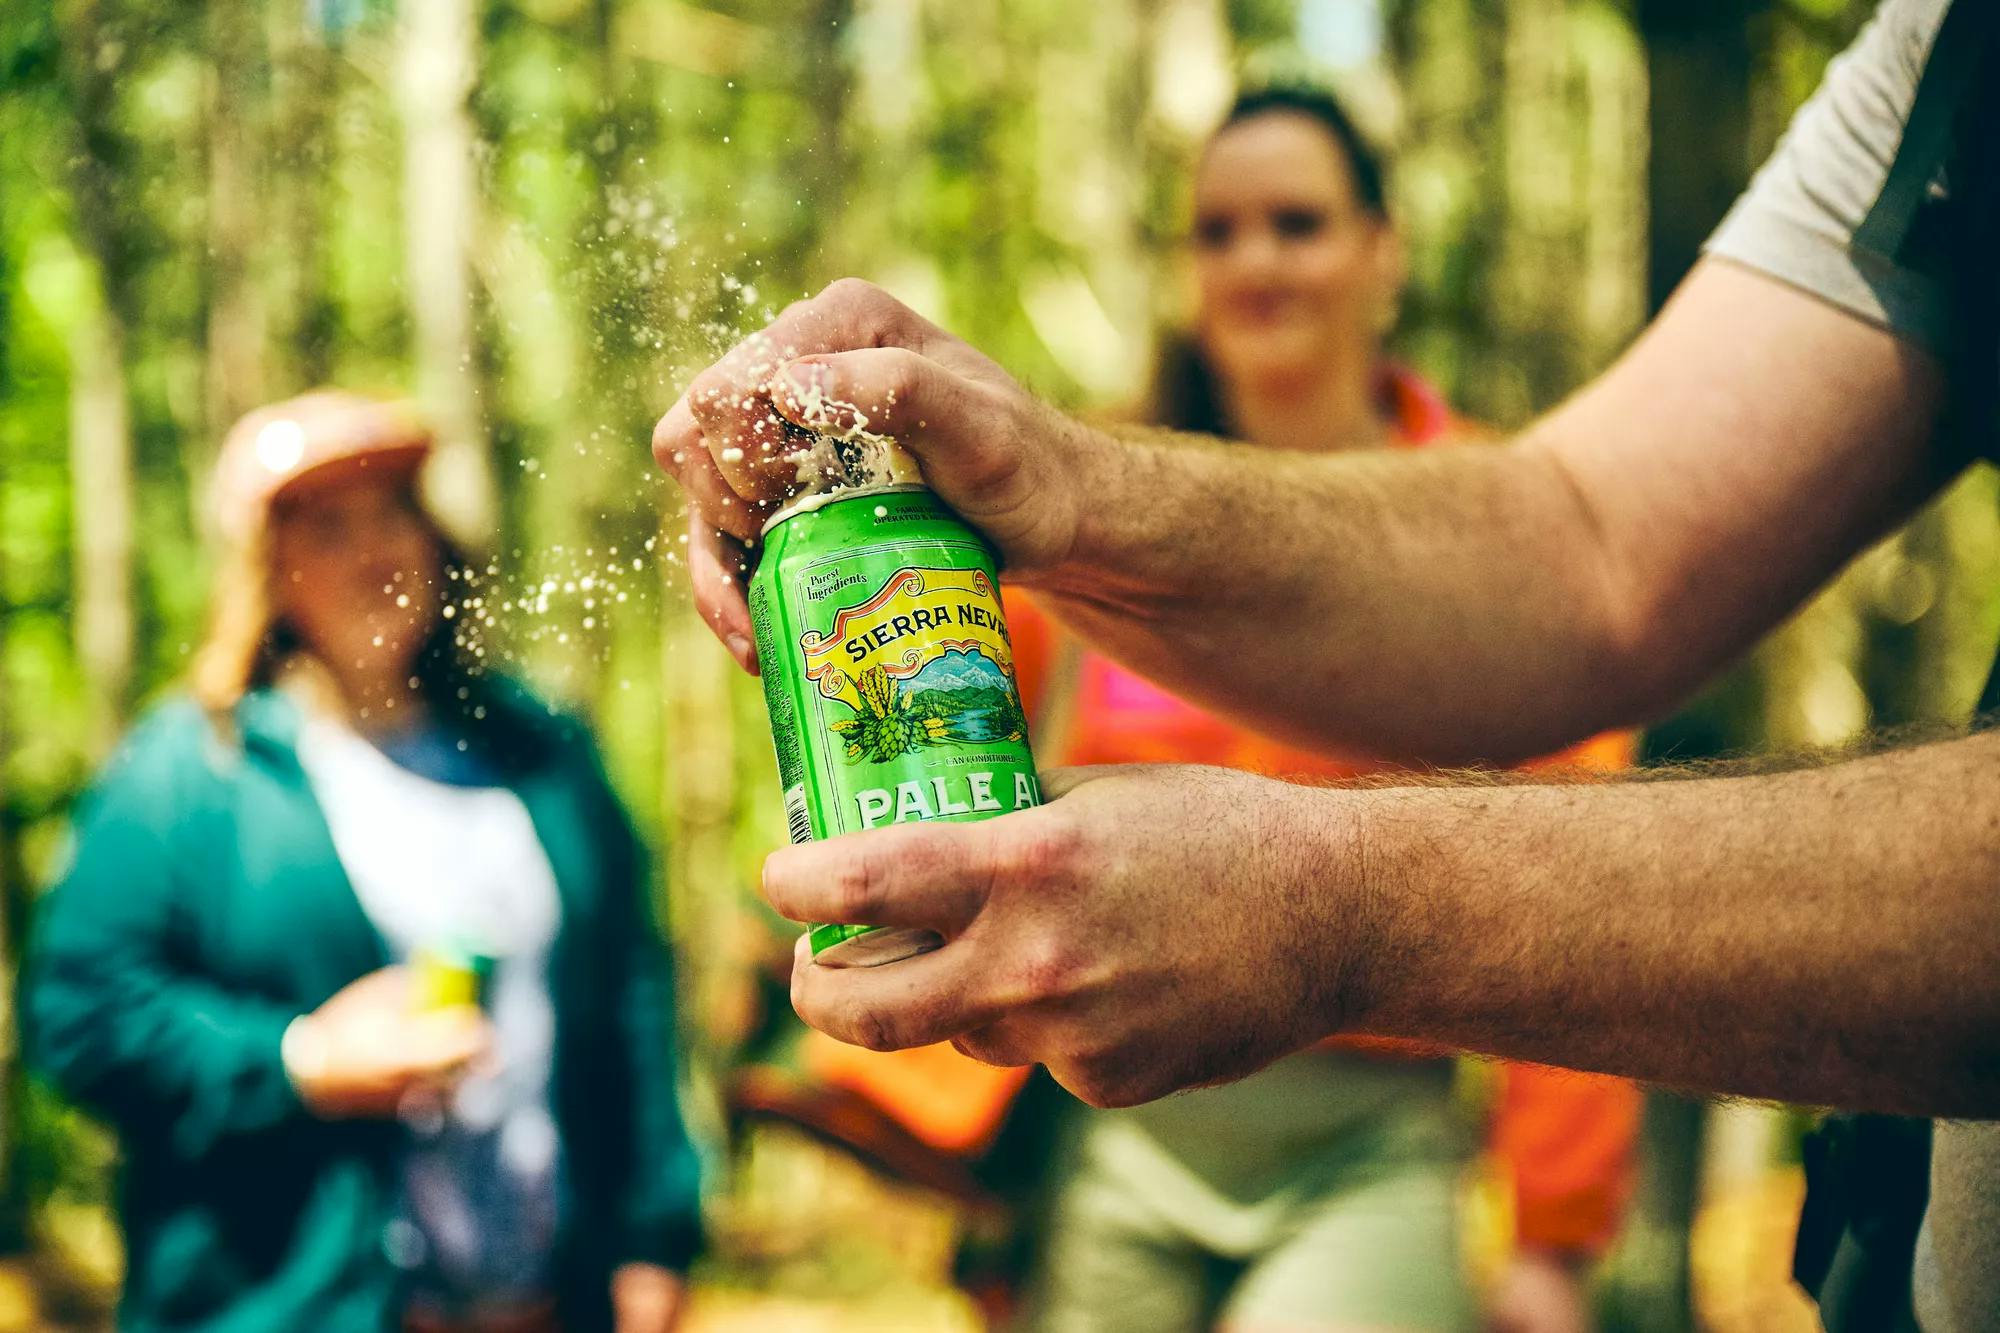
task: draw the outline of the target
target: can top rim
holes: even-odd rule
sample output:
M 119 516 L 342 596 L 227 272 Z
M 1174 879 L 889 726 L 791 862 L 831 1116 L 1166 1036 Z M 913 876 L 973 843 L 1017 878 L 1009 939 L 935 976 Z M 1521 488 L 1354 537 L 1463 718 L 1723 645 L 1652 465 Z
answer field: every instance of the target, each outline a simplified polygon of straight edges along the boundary
M 801 514 L 815 511 L 833 502 L 881 494 L 925 491 L 929 488 L 919 483 L 900 482 L 861 486 L 848 486 L 802 496 L 783 506 L 765 522 L 760 530 L 760 538 L 767 536 L 778 525 Z

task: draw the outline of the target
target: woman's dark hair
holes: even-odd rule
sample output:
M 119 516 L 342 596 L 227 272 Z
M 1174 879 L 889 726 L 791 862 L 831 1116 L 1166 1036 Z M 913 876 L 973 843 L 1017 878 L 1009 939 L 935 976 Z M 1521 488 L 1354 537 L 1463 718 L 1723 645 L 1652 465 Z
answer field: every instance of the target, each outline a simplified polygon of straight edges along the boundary
M 1348 165 L 1357 203 L 1374 219 L 1388 220 L 1385 165 L 1381 155 L 1363 136 L 1338 100 L 1327 91 L 1301 83 L 1259 87 L 1240 94 L 1210 137 L 1210 143 L 1226 129 L 1264 114 L 1288 112 L 1307 116 L 1329 134 L 1339 146 Z M 1225 436 L 1231 429 L 1225 418 L 1214 374 L 1193 337 L 1183 332 L 1170 335 L 1164 342 L 1155 369 L 1150 414 L 1155 423 L 1169 428 Z
M 1215 133 L 1260 115 L 1277 112 L 1290 112 L 1306 116 L 1326 130 L 1341 147 L 1351 173 L 1357 200 L 1370 214 L 1385 220 L 1388 215 L 1384 164 L 1381 156 L 1359 131 L 1339 101 L 1329 92 L 1306 85 L 1274 85 L 1243 92 L 1235 101 Z

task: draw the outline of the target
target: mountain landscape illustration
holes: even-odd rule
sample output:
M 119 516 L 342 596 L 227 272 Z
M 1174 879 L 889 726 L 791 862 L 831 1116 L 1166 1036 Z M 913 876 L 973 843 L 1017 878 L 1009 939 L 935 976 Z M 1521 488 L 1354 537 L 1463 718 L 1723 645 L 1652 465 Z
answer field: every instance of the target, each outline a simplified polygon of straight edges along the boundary
M 997 665 L 979 651 L 947 650 L 943 656 L 928 664 L 906 682 L 905 689 L 911 693 L 926 691 L 993 690 L 1005 692 L 1009 691 L 1009 680 Z

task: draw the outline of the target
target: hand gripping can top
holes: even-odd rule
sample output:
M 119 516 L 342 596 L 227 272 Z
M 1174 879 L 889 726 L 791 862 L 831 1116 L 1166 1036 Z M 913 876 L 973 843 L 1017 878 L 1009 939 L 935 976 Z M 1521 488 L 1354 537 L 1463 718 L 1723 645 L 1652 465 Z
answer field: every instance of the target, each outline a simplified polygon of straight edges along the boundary
M 991 546 L 920 484 L 857 487 L 807 497 L 780 511 L 764 528 L 764 551 L 748 594 L 791 838 L 796 843 L 903 822 L 983 819 L 1041 803 Z M 933 932 L 836 924 L 809 928 L 815 961 L 831 966 L 870 966 L 904 959 L 942 943 Z

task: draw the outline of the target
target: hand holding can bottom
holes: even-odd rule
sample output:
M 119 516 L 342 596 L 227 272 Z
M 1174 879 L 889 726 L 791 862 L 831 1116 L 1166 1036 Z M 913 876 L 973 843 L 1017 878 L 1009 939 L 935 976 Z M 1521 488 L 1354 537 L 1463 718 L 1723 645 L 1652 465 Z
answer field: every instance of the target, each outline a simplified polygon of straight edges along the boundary
M 1352 986 L 1369 939 L 1363 900 L 1325 855 L 1351 833 L 1352 815 L 1337 793 L 1303 788 L 1220 768 L 1130 765 L 1046 774 L 1051 804 L 976 824 L 908 824 L 782 849 L 767 860 L 762 891 L 788 917 L 934 930 L 946 941 L 941 948 L 882 968 L 836 969 L 814 962 L 803 939 L 795 956 L 792 1001 L 806 1022 L 840 1039 L 877 1050 L 949 1041 L 991 1064 L 1043 1063 L 1070 1090 L 1092 1104 L 1125 1106 L 1184 1087 L 1236 1078 L 1340 1028 L 1359 1003 Z

